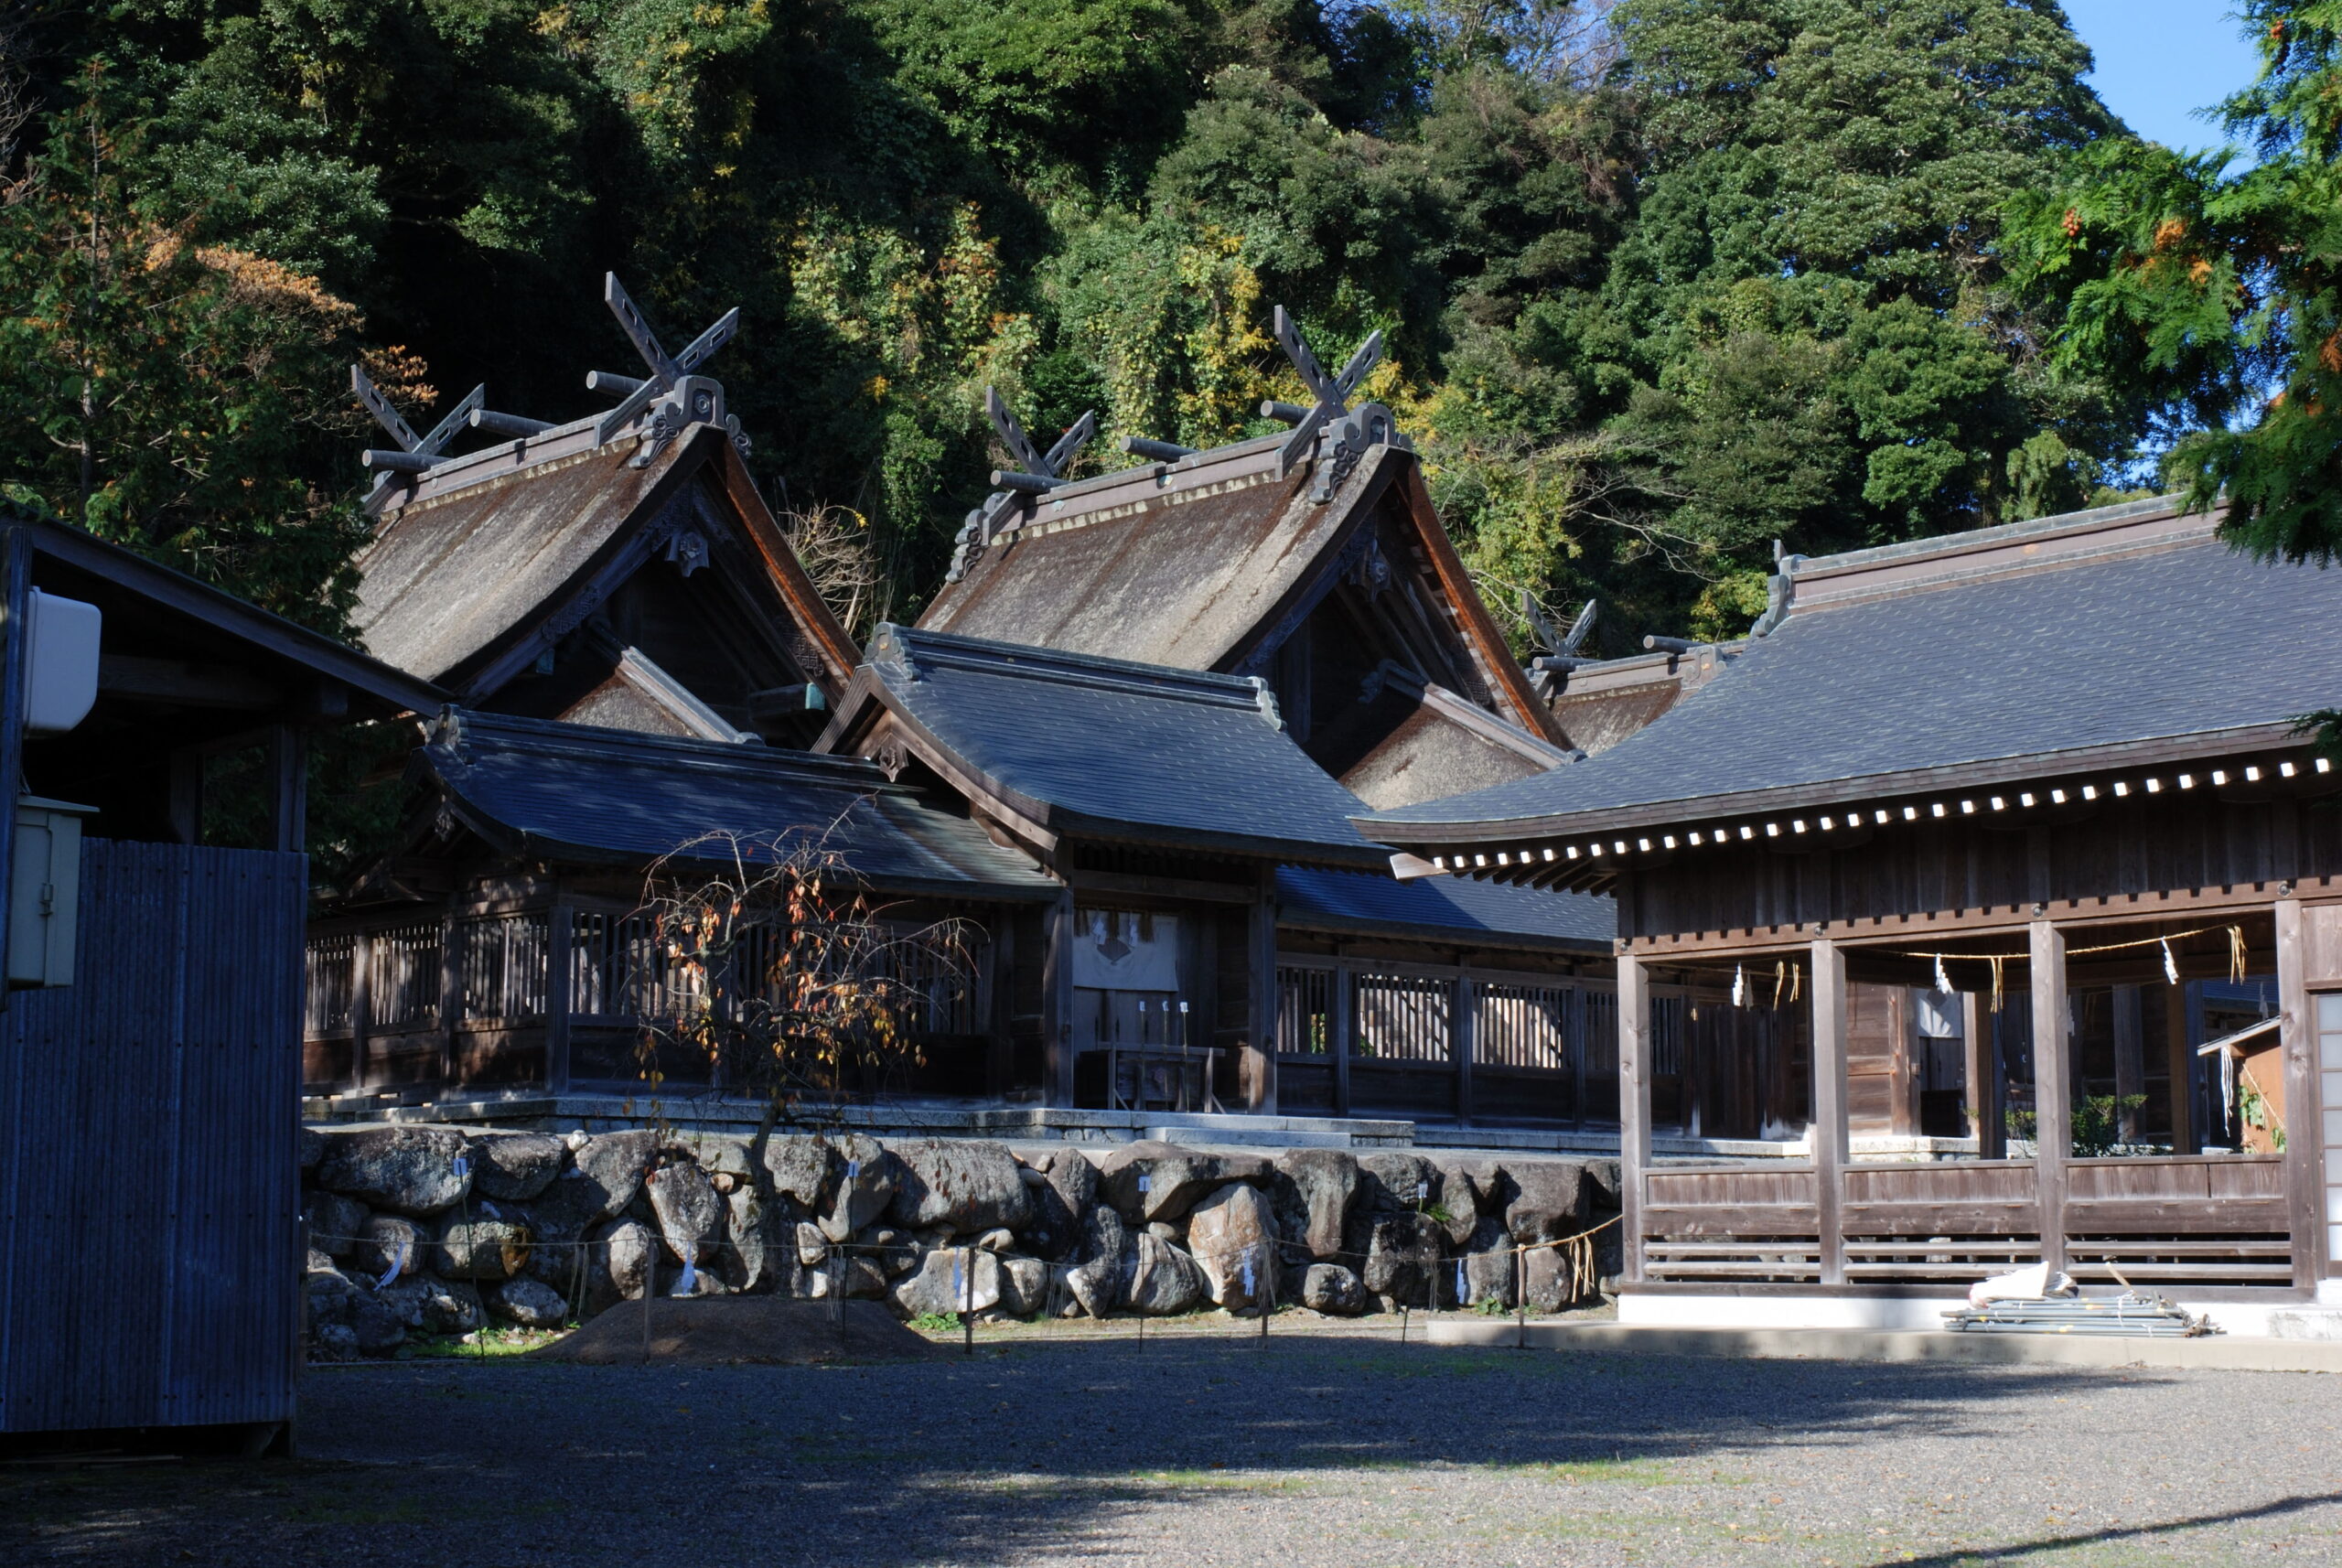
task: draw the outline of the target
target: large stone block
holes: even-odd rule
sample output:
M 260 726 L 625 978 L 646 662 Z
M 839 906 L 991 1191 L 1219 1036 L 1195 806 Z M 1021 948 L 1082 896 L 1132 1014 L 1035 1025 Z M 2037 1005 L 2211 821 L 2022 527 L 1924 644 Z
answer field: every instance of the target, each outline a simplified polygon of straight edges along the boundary
M 356 1200 L 335 1193 L 315 1192 L 308 1194 L 304 1212 L 309 1244 L 333 1259 L 345 1259 L 350 1257 L 370 1214 L 366 1208 Z
M 678 1159 L 659 1164 L 644 1177 L 644 1189 L 664 1241 L 677 1261 L 705 1262 L 724 1227 L 724 1203 L 708 1175 L 693 1162 Z
M 430 1239 L 422 1227 L 403 1217 L 374 1214 L 360 1227 L 359 1240 L 352 1250 L 349 1261 L 353 1272 L 372 1283 L 396 1272 L 401 1274 L 424 1271 L 429 1262 Z
M 895 1224 L 917 1230 L 946 1226 L 955 1236 L 970 1236 L 997 1229 L 1022 1230 L 1033 1217 L 1032 1202 L 1016 1161 L 1003 1144 L 968 1140 L 918 1140 L 897 1144 L 891 1151 L 897 1162 L 896 1185 L 887 1212 Z
M 1203 1275 L 1211 1302 L 1232 1312 L 1272 1305 L 1277 1274 L 1276 1226 L 1270 1202 L 1262 1190 L 1244 1183 L 1230 1183 L 1218 1189 L 1194 1207 L 1189 1216 L 1186 1248 Z
M 467 1152 L 473 1169 L 473 1190 L 493 1199 L 522 1202 L 536 1197 L 563 1172 L 569 1153 L 564 1141 L 551 1134 L 500 1132 L 467 1134 Z
M 1305 1251 L 1313 1259 L 1332 1260 L 1341 1255 L 1349 1208 L 1358 1193 L 1360 1175 L 1356 1158 L 1343 1150 L 1295 1149 L 1279 1155 L 1272 1188 L 1282 1238 Z
M 1001 1260 L 1002 1287 L 1001 1310 L 1009 1316 L 1022 1319 L 1037 1316 L 1046 1309 L 1049 1292 L 1050 1266 L 1043 1260 L 1017 1255 Z
M 1355 1316 L 1367 1310 L 1367 1295 L 1355 1272 L 1338 1264 L 1316 1263 L 1307 1267 L 1301 1291 L 1303 1305 L 1314 1311 L 1330 1316 Z
M 1504 1216 L 1507 1228 L 1518 1240 L 1533 1241 L 1558 1240 L 1585 1230 L 1589 1211 L 1589 1189 L 1584 1163 L 1573 1160 L 1509 1160 L 1506 1165 L 1511 1193 Z
M 819 1220 L 822 1230 L 833 1241 L 844 1242 L 886 1213 L 895 1193 L 898 1178 L 895 1159 L 876 1138 L 850 1133 L 835 1140 L 833 1152 L 836 1165 L 833 1194 Z
M 1266 1182 L 1273 1168 L 1266 1157 L 1249 1155 L 1203 1152 L 1151 1140 L 1118 1147 L 1099 1170 L 1100 1190 L 1128 1223 L 1178 1220 L 1200 1197 L 1230 1181 Z
M 506 1280 L 489 1290 L 486 1299 L 489 1309 L 499 1317 L 523 1327 L 540 1329 L 559 1327 L 568 1317 L 568 1305 L 562 1296 L 543 1282 L 523 1277 Z
M 1086 1157 L 1069 1149 L 1044 1153 L 1034 1160 L 1027 1175 L 1040 1178 L 1026 1182 L 1034 1210 L 1023 1231 L 1026 1243 L 1040 1259 L 1067 1262 L 1080 1251 L 1082 1222 L 1096 1199 L 1097 1168 Z
M 484 1200 L 468 1207 L 469 1211 L 449 1215 L 442 1221 L 433 1247 L 433 1266 L 446 1278 L 500 1282 L 523 1271 L 531 1251 L 532 1234 L 520 1216 Z
M 971 1248 L 952 1247 L 926 1252 L 919 1267 L 895 1283 L 890 1294 L 897 1307 L 909 1316 L 985 1311 L 1001 1305 L 1003 1271 L 998 1255 Z
M 1457 1305 L 1470 1307 L 1494 1303 L 1509 1309 L 1515 1304 L 1516 1255 L 1512 1250 L 1512 1239 L 1499 1221 L 1492 1219 L 1482 1220 L 1470 1240 L 1468 1251 L 1461 1258 L 1464 1278 Z
M 582 1183 L 565 1200 L 582 1207 L 591 1203 L 604 1219 L 618 1215 L 633 1201 L 660 1149 L 657 1133 L 639 1129 L 600 1134 L 587 1138 L 573 1154 L 573 1171 L 555 1182 L 550 1191 L 560 1189 L 574 1176 Z
M 1368 1292 L 1405 1305 L 1421 1306 L 1432 1305 L 1445 1233 L 1436 1221 L 1423 1214 L 1409 1212 L 1375 1219 L 1370 1230 L 1362 1282 Z
M 1172 1316 L 1195 1309 L 1206 1296 L 1206 1279 L 1193 1259 L 1176 1245 L 1144 1231 L 1131 1236 L 1125 1305 L 1142 1315 Z
M 1089 1316 L 1102 1317 L 1119 1305 L 1128 1239 L 1125 1225 L 1113 1208 L 1103 1203 L 1092 1204 L 1083 1228 L 1082 1260 L 1067 1273 L 1067 1284 L 1073 1299 Z
M 458 1173 L 457 1163 L 467 1152 L 464 1135 L 445 1127 L 384 1126 L 331 1134 L 317 1168 L 317 1183 L 326 1189 L 361 1200 L 373 1208 L 415 1217 L 436 1214 L 457 1204 L 470 1190 L 471 1176 Z

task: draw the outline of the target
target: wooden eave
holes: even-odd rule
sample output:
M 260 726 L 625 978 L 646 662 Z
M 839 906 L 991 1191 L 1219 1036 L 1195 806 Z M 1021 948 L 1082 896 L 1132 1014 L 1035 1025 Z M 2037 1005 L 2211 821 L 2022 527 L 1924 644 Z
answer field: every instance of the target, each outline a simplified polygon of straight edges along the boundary
M 372 659 L 353 647 L 300 626 L 217 588 L 60 521 L 42 517 L 24 521 L 38 553 L 192 620 L 249 647 L 339 682 L 388 715 L 434 713 L 452 700 L 444 689 Z

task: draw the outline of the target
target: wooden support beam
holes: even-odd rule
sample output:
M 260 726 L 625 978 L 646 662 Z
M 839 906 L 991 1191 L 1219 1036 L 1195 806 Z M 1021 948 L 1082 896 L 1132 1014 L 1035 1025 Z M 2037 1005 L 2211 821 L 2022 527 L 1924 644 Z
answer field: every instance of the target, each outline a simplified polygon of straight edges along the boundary
M 2042 1259 L 2053 1273 L 2066 1267 L 2065 1219 L 2068 1162 L 2071 1156 L 2069 1015 L 2065 968 L 2065 939 L 2054 921 L 2031 921 L 2029 929 L 2036 1146 L 2036 1169 Z
M 986 1066 L 987 1095 L 996 1101 L 1004 1100 L 1014 1086 L 1014 1011 L 1015 942 L 1015 919 L 1014 914 L 1004 910 L 995 919 L 986 950 L 984 1026 L 987 1036 Z
M 2006 1158 L 2005 1068 L 1996 1037 L 1997 1019 L 1983 996 L 1971 992 L 1963 994 L 1963 1026 L 1968 1036 L 1971 1116 L 1980 1159 Z
M 1648 974 L 1641 960 L 1624 951 L 1617 957 L 1618 1069 L 1619 1075 L 1623 1276 L 1627 1283 L 1641 1283 L 1644 1278 L 1643 1214 L 1651 1139 L 1649 993 Z
M 2283 1075 L 2285 1197 L 2292 1237 L 2293 1284 L 2302 1290 L 2314 1290 L 2326 1273 L 2326 1233 L 2324 1222 L 2323 1133 L 2314 1026 L 2304 963 L 2303 908 L 2300 899 L 2289 897 L 2275 902 L 2274 917 Z
M 352 961 L 354 968 L 350 995 L 351 1052 L 349 1087 L 355 1090 L 372 1087 L 372 1065 L 370 1060 L 371 988 L 373 932 L 362 927 L 352 934 Z
M 2145 1090 L 2145 1059 L 2141 991 L 2138 985 L 2116 985 L 2111 992 L 2113 1057 L 2118 1138 L 2127 1145 L 2140 1141 L 2141 1106 L 2133 1102 L 2143 1098 Z
M 2189 1033 L 2189 996 L 2192 988 L 2183 984 L 2165 988 L 2165 1041 L 2170 1086 L 2172 1146 L 2175 1155 L 2192 1155 L 2201 1152 L 2201 1120 L 2197 1113 L 2197 1065 Z
M 1277 1103 L 1275 1031 L 1277 998 L 1276 975 L 1276 908 L 1273 865 L 1261 869 L 1258 895 L 1247 912 L 1247 949 L 1249 959 L 1248 1018 L 1241 1076 L 1246 1111 L 1274 1114 Z
M 270 806 L 268 823 L 270 847 L 279 853 L 298 854 L 306 853 L 306 748 L 305 734 L 293 726 L 280 725 L 270 727 L 264 741 L 265 770 Z
M 1809 1135 L 1816 1177 L 1821 1283 L 1829 1286 L 1845 1283 L 1843 1228 L 1844 1168 L 1851 1160 L 1847 1061 L 1849 1011 L 1844 954 L 1837 943 L 1824 937 L 1810 944 L 1814 1118 Z
M 1474 983 L 1468 974 L 1459 973 L 1454 984 L 1451 1043 L 1456 1072 L 1456 1113 L 1460 1122 L 1469 1126 L 1475 1114 L 1471 1068 L 1477 1042 L 1477 1001 Z
M 1071 888 L 1062 892 L 1045 918 L 1046 945 L 1043 960 L 1043 1032 L 1047 1103 L 1057 1109 L 1073 1106 L 1073 953 L 1075 910 Z
M 201 843 L 204 772 L 206 752 L 202 747 L 188 746 L 174 749 L 168 757 L 168 820 L 174 842 L 190 845 Z
M 557 899 L 549 909 L 545 988 L 546 1087 L 553 1092 L 567 1092 L 571 1079 L 571 1036 L 572 978 L 575 910 L 573 905 Z
M 287 700 L 287 693 L 274 682 L 256 675 L 243 667 L 108 653 L 100 657 L 99 691 L 104 694 L 197 707 L 266 712 L 280 708 Z
M 1337 1116 L 1348 1117 L 1351 1113 L 1350 1087 L 1350 1064 L 1354 1050 L 1352 978 L 1350 970 L 1338 961 L 1329 977 L 1329 1042 L 1334 1054 L 1335 1103 Z

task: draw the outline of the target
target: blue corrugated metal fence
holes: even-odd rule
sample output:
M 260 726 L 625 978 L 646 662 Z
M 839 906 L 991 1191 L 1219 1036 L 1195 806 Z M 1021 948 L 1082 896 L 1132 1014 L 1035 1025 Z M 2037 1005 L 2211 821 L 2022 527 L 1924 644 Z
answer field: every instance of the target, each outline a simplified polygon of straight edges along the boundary
M 11 996 L 0 1016 L 0 1433 L 283 1421 L 293 1413 L 300 1269 L 296 1152 L 306 862 L 300 855 L 85 839 L 75 984 Z

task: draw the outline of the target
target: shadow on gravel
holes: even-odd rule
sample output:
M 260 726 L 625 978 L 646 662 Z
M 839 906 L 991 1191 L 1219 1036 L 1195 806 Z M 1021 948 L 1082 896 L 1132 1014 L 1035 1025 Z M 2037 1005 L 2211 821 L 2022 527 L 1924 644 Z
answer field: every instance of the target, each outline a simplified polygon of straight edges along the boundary
M 1914 1434 L 1990 1443 L 2032 1402 L 2107 1382 L 2160 1381 L 2166 1374 L 2024 1368 L 1673 1359 L 1421 1346 L 1282 1327 L 1267 1337 L 1031 1337 L 908 1365 L 691 1368 L 443 1361 L 314 1369 L 303 1383 L 300 1459 L 290 1462 L 38 1475 L 0 1470 L 0 1562 L 232 1563 L 242 1568 L 372 1557 L 411 1565 L 633 1563 L 674 1549 L 674 1561 L 850 1563 L 868 1568 L 941 1562 L 1000 1563 L 1072 1548 L 1085 1532 L 1133 1527 L 1139 1512 L 1241 1484 L 1307 1488 L 1310 1473 L 1472 1466 L 1646 1486 L 1675 1479 L 1661 1462 L 1794 1448 L 1826 1466 L 1830 1450 Z
M 2342 1502 L 2342 1490 L 2329 1493 L 2292 1496 L 2255 1506 L 2197 1515 L 2146 1525 L 2116 1527 L 2050 1537 L 1982 1551 L 1967 1550 L 1920 1557 L 1899 1555 L 1881 1561 L 1872 1568 L 1970 1568 L 1980 1563 L 2022 1563 L 2032 1557 L 2110 1544 L 2165 1540 L 2191 1530 L 2281 1518 Z

